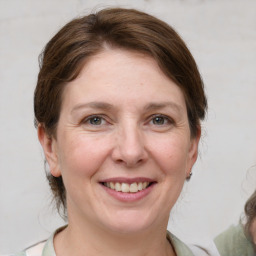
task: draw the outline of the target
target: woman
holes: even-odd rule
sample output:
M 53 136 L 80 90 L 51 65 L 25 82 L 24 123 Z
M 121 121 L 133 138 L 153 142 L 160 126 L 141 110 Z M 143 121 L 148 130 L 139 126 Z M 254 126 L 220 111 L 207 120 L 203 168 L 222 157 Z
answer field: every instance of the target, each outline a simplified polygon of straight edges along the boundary
M 200 121 L 204 119 L 207 104 L 202 81 L 193 57 L 182 40 L 172 28 L 163 22 L 147 14 L 134 10 L 116 8 L 102 10 L 97 13 L 73 20 L 61 29 L 46 46 L 41 59 L 41 66 L 34 98 L 35 122 L 38 132 L 39 140 L 43 148 L 50 172 L 48 177 L 58 210 L 68 219 L 68 225 L 56 231 L 47 241 L 29 249 L 22 255 L 31 255 L 39 249 L 38 255 L 140 255 L 206 255 L 206 251 L 199 248 L 187 246 L 166 230 L 170 212 L 182 189 L 185 179 L 190 180 L 192 168 L 197 158 L 199 141 L 201 132 Z
M 256 190 L 245 204 L 245 209 L 246 221 L 245 225 L 240 224 L 236 226 L 232 226 L 224 232 L 218 236 L 215 240 L 216 244 L 221 256 L 230 256 L 228 255 L 237 256 L 256 256 Z

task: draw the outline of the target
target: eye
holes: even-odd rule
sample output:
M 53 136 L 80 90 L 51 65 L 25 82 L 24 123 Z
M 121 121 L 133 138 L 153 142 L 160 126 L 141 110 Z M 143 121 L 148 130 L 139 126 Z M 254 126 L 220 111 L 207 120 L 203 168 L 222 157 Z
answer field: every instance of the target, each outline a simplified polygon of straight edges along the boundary
M 165 124 L 166 120 L 165 118 L 161 116 L 156 116 L 158 117 L 154 117 L 152 120 L 153 124 L 157 125 L 161 125 Z
M 88 120 L 90 124 L 95 125 L 101 125 L 102 123 L 102 118 L 97 116 L 89 118 L 89 120 Z
M 173 122 L 169 117 L 162 115 L 154 115 L 150 122 L 154 125 L 161 126 L 166 125 L 174 123 Z
M 83 121 L 84 124 L 88 124 L 93 126 L 97 126 L 104 125 L 106 124 L 106 120 L 102 117 L 97 115 L 92 115 L 94 116 L 90 116 L 88 117 L 84 120 Z

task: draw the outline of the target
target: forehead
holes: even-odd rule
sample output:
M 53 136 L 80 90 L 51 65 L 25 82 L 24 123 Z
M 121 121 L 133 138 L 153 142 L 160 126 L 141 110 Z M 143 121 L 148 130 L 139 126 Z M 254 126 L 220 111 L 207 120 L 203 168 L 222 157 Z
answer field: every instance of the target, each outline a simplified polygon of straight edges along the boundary
M 184 100 L 183 94 L 178 86 L 162 72 L 157 63 L 152 57 L 139 53 L 131 51 L 116 49 L 108 49 L 101 52 L 87 60 L 77 78 L 66 85 L 63 96 L 63 103 L 71 100 L 72 99 L 79 103 L 88 100 L 92 101 L 93 100 L 101 101 L 106 100 L 110 101 L 114 99 L 117 100 L 118 98 L 123 102 L 130 102 L 132 104 L 135 99 L 142 98 L 157 101 L 169 101 L 167 100 L 177 101 L 183 104 Z
M 150 69 L 154 69 L 154 73 L 158 73 L 161 76 L 165 76 L 165 78 L 169 80 L 169 78 L 162 72 L 155 59 L 149 55 L 145 54 L 141 52 L 131 50 L 116 48 L 105 48 L 95 55 L 91 56 L 84 64 L 77 78 L 82 77 L 84 73 L 92 75 L 96 72 L 97 73 L 104 73 L 108 72 L 109 75 L 114 75 L 117 79 L 120 75 L 129 74 L 131 78 L 134 74 L 136 64 L 136 68 L 140 67 L 138 71 L 143 72 L 143 73 Z M 121 73 L 117 73 L 118 70 L 123 72 Z

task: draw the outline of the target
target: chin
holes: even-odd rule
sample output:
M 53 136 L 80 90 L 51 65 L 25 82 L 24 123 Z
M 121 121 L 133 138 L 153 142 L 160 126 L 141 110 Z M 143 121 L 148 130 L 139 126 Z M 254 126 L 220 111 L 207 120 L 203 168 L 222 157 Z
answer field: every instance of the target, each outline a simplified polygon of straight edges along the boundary
M 149 216 L 145 216 L 142 214 L 138 214 L 130 213 L 131 212 L 124 214 L 120 217 L 117 216 L 113 219 L 108 222 L 108 228 L 113 232 L 121 234 L 133 234 L 143 232 L 149 229 L 150 229 L 150 227 L 154 226 L 154 218 L 153 218 Z

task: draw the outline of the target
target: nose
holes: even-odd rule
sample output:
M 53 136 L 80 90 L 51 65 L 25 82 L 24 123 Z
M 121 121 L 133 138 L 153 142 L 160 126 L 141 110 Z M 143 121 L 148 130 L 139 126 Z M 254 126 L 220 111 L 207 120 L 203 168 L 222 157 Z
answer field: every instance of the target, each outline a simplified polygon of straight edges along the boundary
M 148 154 L 145 148 L 145 140 L 143 132 L 137 126 L 137 125 L 132 124 L 134 125 L 126 125 L 118 130 L 116 136 L 115 145 L 112 153 L 112 157 L 115 162 L 124 164 L 127 167 L 132 168 L 130 167 L 135 167 L 146 161 L 147 157 L 148 159 Z

